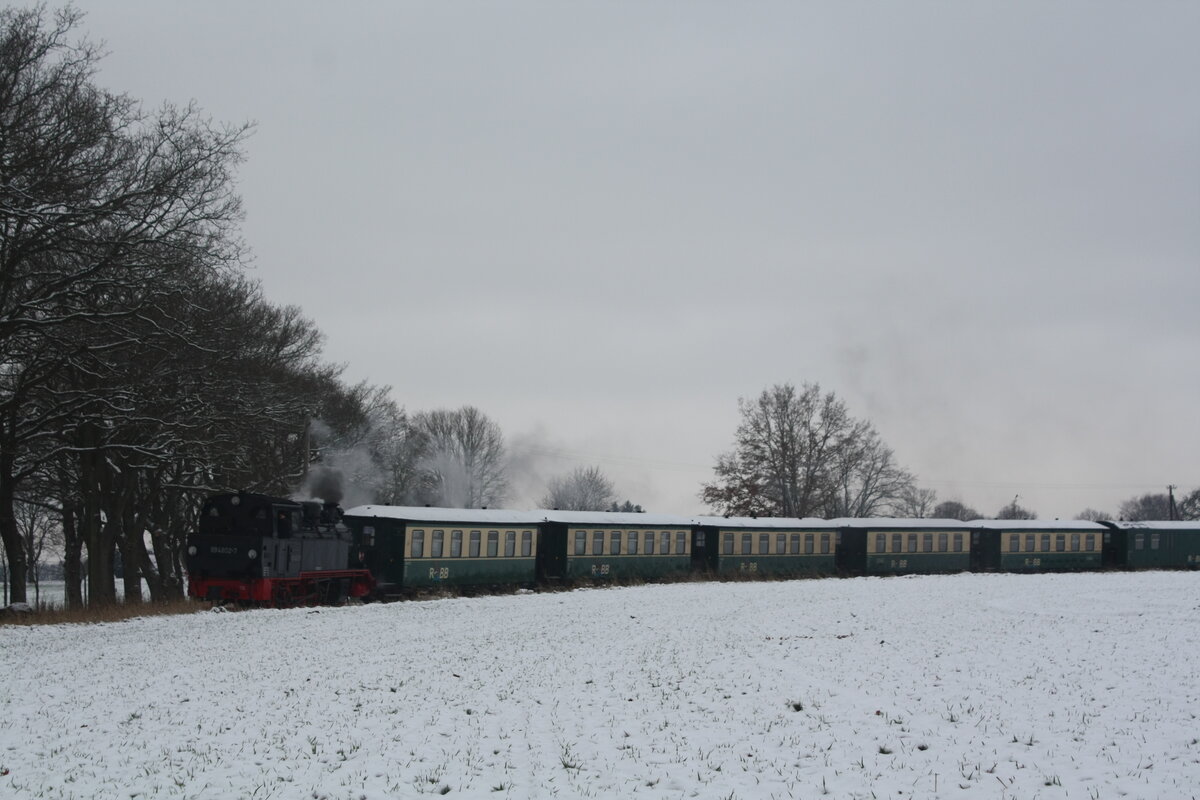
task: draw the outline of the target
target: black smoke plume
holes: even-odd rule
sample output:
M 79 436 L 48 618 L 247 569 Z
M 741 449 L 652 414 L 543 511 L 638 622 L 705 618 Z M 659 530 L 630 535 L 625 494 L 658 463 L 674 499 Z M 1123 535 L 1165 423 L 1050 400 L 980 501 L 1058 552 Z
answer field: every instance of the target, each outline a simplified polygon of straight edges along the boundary
M 320 499 L 327 503 L 341 503 L 344 495 L 343 478 L 341 471 L 337 469 L 318 465 L 311 468 L 305 481 L 304 492 L 314 499 Z

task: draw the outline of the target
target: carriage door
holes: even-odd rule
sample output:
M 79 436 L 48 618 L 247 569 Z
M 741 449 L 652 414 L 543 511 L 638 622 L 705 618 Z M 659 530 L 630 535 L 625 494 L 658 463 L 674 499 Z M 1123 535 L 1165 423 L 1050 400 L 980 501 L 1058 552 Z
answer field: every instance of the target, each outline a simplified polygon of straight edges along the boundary
M 566 573 L 567 549 L 567 526 L 562 523 L 548 523 L 537 527 L 536 575 L 539 580 L 562 579 Z
M 715 560 L 718 535 L 716 531 L 709 531 L 703 528 L 692 530 L 691 566 L 692 572 L 709 572 L 715 570 Z

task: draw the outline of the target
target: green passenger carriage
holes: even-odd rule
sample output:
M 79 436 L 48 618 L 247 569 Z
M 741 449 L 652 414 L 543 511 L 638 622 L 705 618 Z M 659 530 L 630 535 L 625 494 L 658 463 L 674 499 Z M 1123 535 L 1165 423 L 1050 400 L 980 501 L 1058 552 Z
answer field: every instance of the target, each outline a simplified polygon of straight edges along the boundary
M 969 524 L 979 531 L 980 545 L 985 555 L 982 567 L 1012 572 L 1048 572 L 1098 569 L 1102 566 L 1105 526 L 1095 522 L 1076 520 L 977 520 Z
M 890 575 L 920 573 L 944 573 L 966 571 L 972 568 L 972 540 L 970 524 L 956 520 L 934 519 L 843 519 L 832 521 L 842 528 L 839 556 L 839 565 L 843 572 L 873 575 Z
M 1105 522 L 1104 564 L 1110 566 L 1123 566 L 1131 569 L 1164 568 L 1200 569 L 1200 521 L 1154 521 L 1150 522 Z
M 834 523 L 817 519 L 734 517 L 701 517 L 696 519 L 696 562 L 698 567 L 718 576 L 774 577 L 831 575 L 836 572 L 836 554 L 839 529 Z
M 653 579 L 688 573 L 691 567 L 692 551 L 692 522 L 690 518 L 671 515 L 613 512 L 544 511 L 544 543 L 539 562 L 539 575 L 545 579 L 562 581 Z
M 399 595 L 407 590 L 442 585 L 529 585 L 535 583 L 541 515 L 534 512 L 410 507 L 368 505 L 349 509 L 343 519 L 351 529 L 362 560 L 377 578 L 381 595 Z

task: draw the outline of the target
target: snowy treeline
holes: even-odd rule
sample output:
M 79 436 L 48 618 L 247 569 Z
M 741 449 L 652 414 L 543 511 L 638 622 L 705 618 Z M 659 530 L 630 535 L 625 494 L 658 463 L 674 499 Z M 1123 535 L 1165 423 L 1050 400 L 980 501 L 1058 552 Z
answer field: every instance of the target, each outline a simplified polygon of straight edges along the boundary
M 214 124 L 192 105 L 147 111 L 135 99 L 103 89 L 94 79 L 101 53 L 79 30 L 80 11 L 39 8 L 0 10 L 0 401 L 0 534 L 8 593 L 13 602 L 25 601 L 28 569 L 47 549 L 62 554 L 69 604 L 82 604 L 81 583 L 86 573 L 92 603 L 112 602 L 118 595 L 113 578 L 116 561 L 124 565 L 124 597 L 140 600 L 142 576 L 155 600 L 182 596 L 182 548 L 202 496 L 209 491 L 242 489 L 289 495 L 311 478 L 308 490 L 334 491 L 310 465 L 312 457 L 347 468 L 372 502 L 496 503 L 504 496 L 503 439 L 496 424 L 474 408 L 406 415 L 389 397 L 389 388 L 343 384 L 337 367 L 322 361 L 320 330 L 296 308 L 272 304 L 242 270 L 246 257 L 239 230 L 242 212 L 233 177 L 249 127 Z

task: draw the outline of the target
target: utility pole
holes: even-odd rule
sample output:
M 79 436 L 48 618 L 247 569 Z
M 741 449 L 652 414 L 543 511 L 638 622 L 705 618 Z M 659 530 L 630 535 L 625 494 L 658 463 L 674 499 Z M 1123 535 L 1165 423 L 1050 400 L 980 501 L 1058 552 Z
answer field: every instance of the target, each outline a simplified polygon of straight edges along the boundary
M 1176 487 L 1175 485 L 1168 485 L 1169 503 L 1169 519 L 1172 521 L 1178 520 L 1178 516 L 1176 504 L 1173 492 Z

